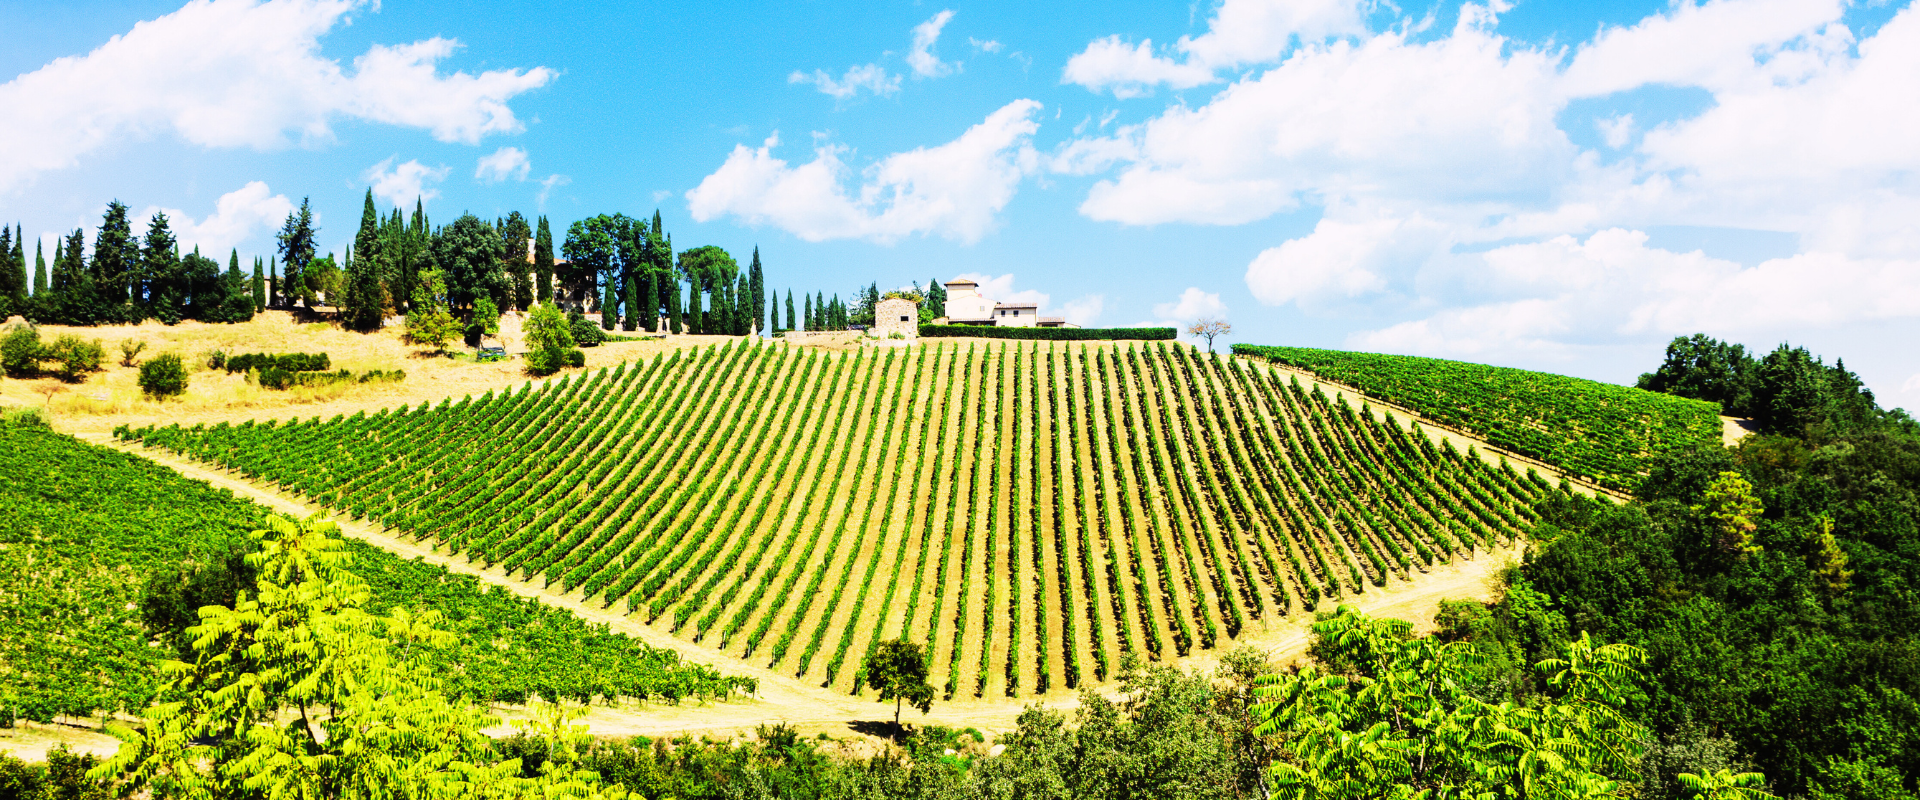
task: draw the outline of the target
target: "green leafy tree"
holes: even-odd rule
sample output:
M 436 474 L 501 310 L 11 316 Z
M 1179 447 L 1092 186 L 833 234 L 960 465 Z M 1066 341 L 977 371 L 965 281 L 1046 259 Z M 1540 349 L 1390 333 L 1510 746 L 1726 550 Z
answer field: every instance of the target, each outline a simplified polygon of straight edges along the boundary
M 406 318 L 405 338 L 411 343 L 431 346 L 436 351 L 444 351 L 446 344 L 460 333 L 460 323 L 448 309 L 445 298 L 446 287 L 437 270 L 422 273 L 415 287 Z
M 488 298 L 497 309 L 509 305 L 511 293 L 503 271 L 499 268 L 505 245 L 499 233 L 492 225 L 469 213 L 463 215 L 439 231 L 433 240 L 433 259 L 446 284 L 448 305 L 452 312 L 463 315 L 470 313 L 479 299 Z
M 922 644 L 901 640 L 889 640 L 878 643 L 865 657 L 862 670 L 866 687 L 877 690 L 879 702 L 896 701 L 895 727 L 899 727 L 902 704 L 910 704 L 924 714 L 930 711 L 934 691 L 928 679 L 927 655 Z
M 317 228 L 314 224 L 309 199 L 304 197 L 299 210 L 290 212 L 277 236 L 281 281 L 286 303 L 290 308 L 297 299 L 311 306 L 316 302 L 304 278 L 305 272 L 317 256 Z
M 467 325 L 467 340 L 476 347 L 488 336 L 497 336 L 499 332 L 500 311 L 495 307 L 491 299 L 482 297 L 477 302 Z
M 1707 523 L 1713 546 L 1722 553 L 1744 557 L 1759 553 L 1762 549 L 1755 543 L 1754 535 L 1758 528 L 1758 520 L 1764 510 L 1760 501 L 1754 494 L 1753 487 L 1738 471 L 1723 471 L 1706 487 L 1701 503 L 1692 507 L 1693 512 L 1703 515 Z
M 926 294 L 927 304 L 926 308 L 931 311 L 934 318 L 947 316 L 944 306 L 947 297 L 947 293 L 940 281 L 936 278 L 929 281 Z
M 116 755 L 88 775 L 95 780 L 118 780 L 126 792 L 165 797 L 337 798 L 341 800 L 388 800 L 392 798 L 625 798 L 625 790 L 607 788 L 577 764 L 583 738 L 565 710 L 546 709 L 542 721 L 522 727 L 546 738 L 549 754 L 537 777 L 524 777 L 518 760 L 498 761 L 484 730 L 497 722 L 482 710 L 444 694 L 428 655 L 454 638 L 438 627 L 440 613 L 399 607 L 379 615 L 366 610 L 369 588 L 349 570 L 349 556 L 333 525 L 318 518 L 296 521 L 275 515 L 253 537 L 260 550 L 245 557 L 258 571 L 257 585 L 229 606 L 206 606 L 191 633 L 195 657 L 168 664 L 167 700 L 148 707 L 140 733 L 129 734 Z
M 567 317 L 552 303 L 539 303 L 529 315 L 525 327 L 525 340 L 529 351 L 526 357 L 529 372 L 539 375 L 551 374 L 563 366 L 566 354 L 576 346 Z
M 177 396 L 184 393 L 188 385 L 188 374 L 180 357 L 172 353 L 165 353 L 140 364 L 138 376 L 138 385 L 146 396 L 157 399 Z
M 1466 797 L 1626 797 L 1648 734 L 1621 711 L 1640 678 L 1636 668 L 1645 659 L 1640 650 L 1621 644 L 1598 645 L 1583 633 L 1562 655 L 1537 665 L 1550 694 L 1534 707 L 1489 702 L 1474 695 L 1476 654 L 1468 643 L 1412 637 L 1410 622 L 1372 619 L 1346 605 L 1313 625 L 1319 665 L 1259 679 L 1253 712 L 1263 720 L 1257 732 L 1281 736 L 1289 755 L 1270 768 L 1273 796 L 1287 798 Z
M 1712 773 L 1702 774 L 1682 773 L 1677 777 L 1684 788 L 1692 792 L 1692 800 L 1759 800 L 1773 796 L 1765 791 L 1765 775 L 1755 772 L 1737 773 L 1723 769 Z

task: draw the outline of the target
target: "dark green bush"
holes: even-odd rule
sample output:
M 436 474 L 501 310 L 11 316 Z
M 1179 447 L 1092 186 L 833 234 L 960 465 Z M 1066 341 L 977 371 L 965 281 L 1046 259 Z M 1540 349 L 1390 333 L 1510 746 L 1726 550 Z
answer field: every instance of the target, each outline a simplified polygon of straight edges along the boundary
M 567 366 L 572 367 L 585 367 L 584 351 L 577 349 L 573 349 L 565 352 L 564 359 Z
M 157 398 L 177 396 L 185 392 L 188 382 L 187 372 L 178 354 L 166 353 L 142 363 L 139 368 L 138 385 L 147 396 Z
M 324 353 L 263 354 L 257 353 L 232 356 L 225 358 L 224 368 L 229 372 L 238 372 L 256 369 L 264 370 L 270 368 L 274 368 L 288 372 L 321 372 L 331 369 L 330 357 Z
M 84 340 L 75 335 L 67 334 L 59 337 L 42 351 L 41 360 L 58 362 L 57 376 L 69 382 L 83 381 L 87 373 L 100 371 L 107 354 L 100 340 Z
M 584 347 L 598 346 L 604 342 L 606 335 L 602 329 L 582 317 L 576 316 L 569 324 L 570 331 L 577 345 Z
M 529 374 L 536 376 L 552 375 L 564 366 L 564 351 L 542 349 L 528 352 L 525 356 L 526 370 Z
M 42 347 L 37 330 L 29 324 L 15 324 L 9 328 L 0 343 L 0 367 L 9 378 L 32 378 L 38 375 Z
M 276 366 L 268 366 L 259 370 L 257 379 L 260 386 L 273 389 L 284 389 L 293 384 L 293 374 Z
M 920 325 L 920 336 L 929 338 L 950 337 L 1069 341 L 1106 340 L 1172 340 L 1177 338 L 1177 330 L 1173 328 L 1057 328 L 950 325 L 927 325 Z

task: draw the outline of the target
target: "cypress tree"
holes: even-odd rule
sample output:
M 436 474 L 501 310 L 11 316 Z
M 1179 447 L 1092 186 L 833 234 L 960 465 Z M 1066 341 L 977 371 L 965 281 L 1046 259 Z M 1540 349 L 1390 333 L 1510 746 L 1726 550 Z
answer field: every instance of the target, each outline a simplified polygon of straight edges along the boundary
M 0 321 L 11 313 L 12 307 L 25 294 L 25 285 L 23 264 L 17 267 L 12 255 L 14 230 L 0 225 Z
M 171 234 L 169 220 L 163 212 L 156 212 L 151 219 L 145 238 L 138 275 L 130 280 L 133 319 L 157 318 L 169 325 L 179 322 L 185 315 L 185 308 L 190 292 L 181 275 L 181 265 L 175 237 Z
M 128 316 L 126 307 L 130 296 L 130 285 L 140 264 L 140 242 L 131 232 L 127 206 L 116 200 L 110 203 L 96 236 L 89 272 L 93 282 L 93 302 L 84 324 L 123 320 Z
M 785 302 L 786 314 L 786 330 L 792 330 L 796 328 L 796 322 L 795 309 L 791 289 L 789 289 Z
M 377 330 L 381 327 L 383 299 L 379 261 L 379 216 L 369 189 L 364 200 L 362 218 L 353 243 L 347 252 L 345 289 L 341 303 L 341 321 L 347 329 L 365 332 Z
M 757 333 L 764 328 L 762 316 L 764 306 L 757 298 L 758 294 L 748 275 L 740 275 L 736 283 L 735 324 L 737 335 L 747 335 Z
M 305 298 L 306 292 L 303 285 L 303 280 L 307 267 L 318 256 L 315 238 L 318 230 L 313 224 L 313 218 L 309 198 L 304 198 L 301 207 L 296 211 L 290 212 L 278 237 L 279 254 L 288 260 L 283 272 L 286 286 L 283 294 L 290 308 L 296 298 Z
M 707 332 L 704 328 L 704 322 L 702 308 L 701 287 L 697 276 L 690 276 L 688 302 L 686 308 L 686 323 L 689 334 L 703 334 Z
M 636 273 L 629 271 L 624 281 L 624 287 L 625 317 L 623 321 L 622 330 L 629 332 L 637 330 L 640 314 L 640 299 L 641 295 L 638 289 L 638 277 Z
M 804 330 L 808 331 L 812 331 L 817 329 L 815 317 L 813 310 L 811 296 L 807 296 L 803 295 L 802 301 L 804 313 Z
M 256 256 L 253 265 L 252 292 L 252 300 L 255 313 L 263 311 L 265 307 L 265 275 L 263 262 Z
M 270 289 L 268 297 L 268 306 L 273 307 L 281 307 L 284 303 L 284 286 L 277 267 L 277 257 L 270 256 L 268 261 L 269 269 L 269 283 Z
M 927 306 L 934 317 L 942 317 L 946 316 L 944 305 L 948 295 L 938 279 L 932 279 L 929 283 L 926 295 Z
M 661 282 L 662 287 L 667 291 L 667 325 L 670 333 L 677 335 L 683 332 L 682 317 L 682 310 L 677 281 L 671 279 L 671 272 Z
M 43 252 L 43 242 L 36 241 L 36 263 L 33 286 L 33 294 L 37 296 L 45 292 L 47 288 L 47 267 Z
M 538 303 L 546 303 L 552 301 L 552 284 L 554 259 L 553 242 L 548 220 L 544 215 L 538 219 L 534 253 L 534 267 L 536 275 L 536 290 Z
M 767 301 L 765 291 L 763 270 L 757 245 L 754 249 L 749 270 L 749 275 L 751 300 L 754 308 L 754 328 L 763 333 L 768 330 L 768 321 L 766 317 Z M 774 322 L 777 328 L 777 318 Z
M 501 229 L 501 234 L 505 246 L 502 267 L 508 274 L 508 282 L 511 289 L 513 307 L 525 312 L 531 310 L 535 301 L 535 290 L 533 280 L 529 274 L 533 268 L 533 255 L 529 245 L 534 236 L 534 231 L 520 212 L 514 211 L 507 216 Z
M 24 304 L 29 294 L 30 283 L 24 253 L 24 230 L 17 222 L 14 234 L 10 260 L 11 264 L 7 274 L 8 292 L 16 308 Z
M 618 276 L 616 272 L 609 271 L 605 277 L 602 300 L 600 308 L 602 329 L 608 331 L 613 330 L 618 316 L 618 297 L 617 292 Z

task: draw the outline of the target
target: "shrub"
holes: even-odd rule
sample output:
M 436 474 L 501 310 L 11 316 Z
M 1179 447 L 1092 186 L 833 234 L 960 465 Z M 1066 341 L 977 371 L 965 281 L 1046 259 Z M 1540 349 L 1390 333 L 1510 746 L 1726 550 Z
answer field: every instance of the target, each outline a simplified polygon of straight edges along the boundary
M 236 372 L 258 369 L 276 368 L 288 372 L 306 372 L 325 371 L 331 368 L 330 357 L 324 353 L 292 353 L 288 354 L 245 354 L 224 358 L 224 368 L 229 372 Z
M 147 396 L 155 398 L 173 397 L 185 392 L 188 381 L 187 372 L 178 354 L 166 353 L 139 365 L 138 385 Z
M 1063 341 L 1086 340 L 1172 340 L 1177 338 L 1177 330 L 1173 328 L 1052 328 L 955 325 L 928 325 L 920 325 L 920 336 L 925 337 L 959 337 Z
M 537 376 L 551 375 L 559 370 L 564 364 L 563 351 L 545 350 L 534 350 L 527 353 L 525 357 L 527 373 Z
M 227 357 L 223 350 L 217 348 L 208 352 L 205 357 L 205 362 L 209 370 L 221 370 L 226 369 Z
M 584 317 L 577 317 L 569 323 L 570 332 L 576 344 L 581 347 L 591 347 L 601 345 L 605 340 L 605 334 L 600 328 L 587 321 Z
M 39 407 L 25 406 L 24 407 L 0 409 L 0 429 L 13 428 L 47 428 L 49 424 L 43 411 Z
M 293 384 L 293 373 L 275 366 L 268 366 L 258 371 L 257 382 L 261 387 L 274 389 L 284 389 Z
M 59 362 L 59 378 L 69 382 L 80 382 L 87 373 L 100 371 L 106 356 L 105 350 L 100 340 L 84 340 L 74 335 L 69 334 L 61 336 L 45 349 L 41 359 Z
M 584 352 L 579 349 L 572 349 L 565 352 L 564 359 L 567 366 L 572 367 L 584 367 L 585 363 Z
M 0 366 L 8 377 L 29 378 L 38 376 L 42 347 L 38 333 L 32 325 L 16 324 L 8 328 L 4 339 L 0 339 Z
M 121 366 L 132 367 L 137 365 L 137 358 L 147 345 L 144 341 L 127 339 L 120 342 L 121 360 Z

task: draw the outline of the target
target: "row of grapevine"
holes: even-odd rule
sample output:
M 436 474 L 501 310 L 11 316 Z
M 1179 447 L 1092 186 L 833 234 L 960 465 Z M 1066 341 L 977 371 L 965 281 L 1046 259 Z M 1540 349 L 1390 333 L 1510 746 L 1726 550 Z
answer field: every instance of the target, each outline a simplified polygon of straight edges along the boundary
M 1442 424 L 1479 436 L 1498 446 L 1607 487 L 1632 491 L 1653 457 L 1721 440 L 1718 404 L 1560 375 L 1439 359 L 1302 348 L 1236 344 L 1232 352 L 1310 371 L 1328 380 L 1352 386 L 1369 396 L 1404 407 Z
M 549 589 L 620 609 L 685 640 L 848 691 L 860 685 L 859 658 L 882 639 L 904 637 L 929 645 L 935 684 L 949 697 L 1015 697 L 1108 680 L 1128 653 L 1159 660 L 1223 646 L 1282 616 L 1416 575 L 1469 551 L 1512 540 L 1528 527 L 1547 482 L 1479 459 L 1264 369 L 1161 343 L 956 342 L 839 354 L 777 345 L 735 344 L 669 354 L 630 366 L 426 407 L 337 418 L 122 431 L 122 435 L 255 476 Z

